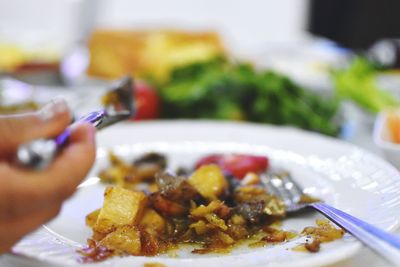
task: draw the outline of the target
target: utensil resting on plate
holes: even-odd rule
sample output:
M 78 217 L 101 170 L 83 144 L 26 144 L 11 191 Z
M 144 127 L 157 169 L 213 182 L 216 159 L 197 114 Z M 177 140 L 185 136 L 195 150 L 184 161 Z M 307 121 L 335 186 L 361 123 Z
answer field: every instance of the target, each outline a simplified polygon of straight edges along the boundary
M 324 215 L 336 224 L 342 228 L 385 259 L 396 266 L 400 266 L 400 237 L 384 231 L 368 223 L 349 214 L 335 208 L 321 201 L 317 201 L 312 203 L 301 203 L 300 201 L 304 191 L 286 171 L 281 173 L 269 173 L 261 176 L 261 181 L 268 191 L 282 199 L 284 202 L 288 213 L 297 212 L 307 207 L 312 208 Z
M 131 78 L 126 77 L 113 84 L 111 90 L 105 95 L 106 101 L 105 107 L 103 109 L 91 112 L 78 119 L 77 122 L 88 122 L 95 126 L 99 130 L 123 120 L 127 119 L 133 115 L 134 111 L 132 91 L 133 82 Z M 17 161 L 20 165 L 36 169 L 42 169 L 49 165 L 56 155 L 68 141 L 71 134 L 71 130 L 69 127 L 54 139 L 38 139 L 20 146 L 17 151 Z

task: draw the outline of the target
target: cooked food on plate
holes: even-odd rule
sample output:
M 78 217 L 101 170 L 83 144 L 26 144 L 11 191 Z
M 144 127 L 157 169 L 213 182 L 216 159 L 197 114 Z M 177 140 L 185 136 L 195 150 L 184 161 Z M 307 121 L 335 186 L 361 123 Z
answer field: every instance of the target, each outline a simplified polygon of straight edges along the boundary
M 101 171 L 99 175 L 102 181 L 113 184 L 105 189 L 103 206 L 86 216 L 86 224 L 93 230 L 93 235 L 88 241 L 88 246 L 80 251 L 84 262 L 100 261 L 115 255 L 139 255 L 152 256 L 165 253 L 172 253 L 184 245 L 192 245 L 192 253 L 198 254 L 215 253 L 226 253 L 240 245 L 246 245 L 252 248 L 285 242 L 303 235 L 310 236 L 309 242 L 297 245 L 293 250 L 315 252 L 319 250 L 320 243 L 332 241 L 342 237 L 344 232 L 323 220 L 318 220 L 316 227 L 306 227 L 301 233 L 280 229 L 280 221 L 285 219 L 286 213 L 284 204 L 281 199 L 267 191 L 263 185 L 267 172 L 271 173 L 268 157 L 238 154 L 221 155 L 221 154 L 209 155 L 201 159 L 191 168 L 178 168 L 175 173 L 169 172 L 167 159 L 164 155 L 156 153 L 146 154 L 129 163 L 110 152 L 111 166 Z

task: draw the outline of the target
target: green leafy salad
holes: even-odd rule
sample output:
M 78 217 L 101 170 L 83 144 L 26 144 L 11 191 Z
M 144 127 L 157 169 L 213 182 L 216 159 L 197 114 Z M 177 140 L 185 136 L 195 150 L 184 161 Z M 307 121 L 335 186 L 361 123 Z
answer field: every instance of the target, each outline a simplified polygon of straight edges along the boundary
M 198 63 L 178 68 L 173 71 L 168 82 L 158 85 L 162 106 L 162 113 L 165 118 L 200 118 L 234 120 L 241 120 L 282 125 L 289 125 L 330 135 L 338 135 L 339 127 L 335 119 L 338 108 L 337 100 L 325 98 L 303 88 L 285 76 L 269 70 L 257 71 L 250 64 L 230 62 L 222 57 L 208 62 Z

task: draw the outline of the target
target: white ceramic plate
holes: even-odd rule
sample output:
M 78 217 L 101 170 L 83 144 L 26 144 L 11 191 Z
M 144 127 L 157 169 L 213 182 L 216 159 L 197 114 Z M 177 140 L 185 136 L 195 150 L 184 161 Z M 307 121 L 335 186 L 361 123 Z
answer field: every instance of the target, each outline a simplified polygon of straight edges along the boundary
M 95 176 L 99 169 L 107 165 L 106 148 L 112 148 L 120 155 L 128 159 L 144 152 L 155 151 L 166 153 L 172 165 L 184 165 L 189 166 L 202 155 L 213 152 L 236 152 L 269 155 L 272 166 L 287 168 L 307 192 L 320 198 L 337 207 L 384 229 L 391 231 L 398 227 L 400 211 L 400 177 L 398 172 L 386 162 L 363 150 L 332 138 L 289 128 L 270 127 L 253 124 L 179 121 L 177 122 L 152 122 L 120 125 L 99 133 L 98 142 L 100 146 L 97 163 L 88 179 L 81 185 L 78 193 L 65 204 L 59 216 L 51 222 L 23 240 L 14 248 L 14 252 L 42 265 L 77 265 L 77 255 L 76 250 L 84 245 L 91 232 L 84 224 L 85 215 L 102 205 L 104 186 L 100 184 Z M 106 266 L 141 266 L 145 263 L 156 262 L 172 267 L 189 266 L 193 267 L 278 266 L 318 266 L 336 262 L 352 255 L 360 248 L 360 244 L 347 234 L 343 239 L 322 245 L 321 251 L 315 254 L 295 252 L 290 249 L 302 241 L 298 239 L 282 244 L 260 248 L 241 247 L 226 255 L 193 255 L 187 250 L 180 251 L 178 258 L 172 258 L 165 255 L 154 257 L 115 257 L 99 264 Z M 311 212 L 303 215 L 286 219 L 283 225 L 284 229 L 300 230 L 313 224 L 320 215 Z

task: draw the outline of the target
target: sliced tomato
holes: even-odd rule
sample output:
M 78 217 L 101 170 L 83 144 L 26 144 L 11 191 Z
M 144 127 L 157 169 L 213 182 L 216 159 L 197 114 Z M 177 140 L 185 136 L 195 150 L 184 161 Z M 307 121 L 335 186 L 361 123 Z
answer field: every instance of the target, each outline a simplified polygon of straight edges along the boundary
M 159 117 L 160 109 L 160 99 L 155 89 L 150 86 L 142 81 L 137 81 L 133 90 L 134 96 L 134 101 L 136 112 L 132 120 L 144 120 L 155 119 Z
M 196 164 L 196 169 L 204 165 L 212 164 L 216 164 L 220 166 L 224 171 L 229 173 L 240 179 L 244 178 L 245 175 L 250 172 L 258 173 L 266 171 L 269 165 L 269 161 L 267 157 L 250 155 L 240 154 L 226 154 L 228 155 L 220 154 L 214 154 L 205 157 L 199 160 Z

